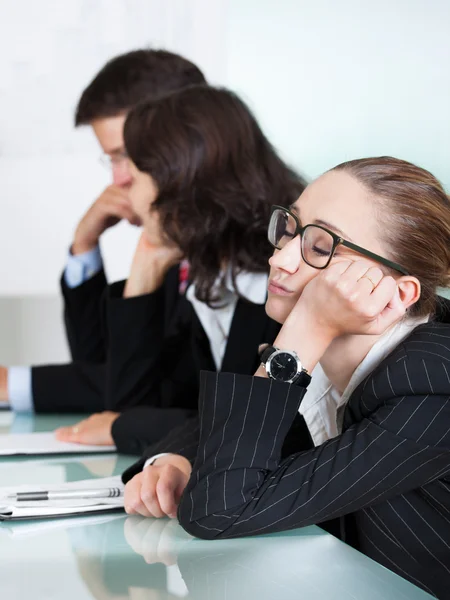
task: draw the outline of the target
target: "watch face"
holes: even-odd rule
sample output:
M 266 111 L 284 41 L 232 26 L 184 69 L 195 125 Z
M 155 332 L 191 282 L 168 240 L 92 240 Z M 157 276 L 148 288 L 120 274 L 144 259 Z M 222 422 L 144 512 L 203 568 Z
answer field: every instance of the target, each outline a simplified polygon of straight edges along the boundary
M 290 353 L 284 352 L 280 352 L 274 356 L 270 362 L 270 371 L 272 378 L 281 381 L 289 381 L 298 373 L 298 364 L 296 359 Z

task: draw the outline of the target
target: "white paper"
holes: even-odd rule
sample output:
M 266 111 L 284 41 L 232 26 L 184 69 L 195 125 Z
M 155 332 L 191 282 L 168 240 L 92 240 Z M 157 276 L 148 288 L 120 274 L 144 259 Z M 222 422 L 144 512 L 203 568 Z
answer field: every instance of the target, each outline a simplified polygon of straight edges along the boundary
M 32 455 L 51 454 L 77 454 L 96 453 L 115 452 L 117 448 L 113 445 L 109 446 L 88 445 L 64 442 L 56 440 L 54 432 L 46 432 L 42 433 L 16 434 L 0 434 L 0 456 Z
M 66 500 L 30 501 L 11 502 L 6 496 L 14 493 L 32 491 L 65 491 L 87 489 L 120 488 L 123 492 L 124 486 L 119 475 L 113 477 L 99 478 L 66 483 L 37 486 L 33 485 L 26 485 L 6 487 L 0 487 L 0 520 L 54 517 L 108 510 L 116 510 L 124 507 L 124 496 L 113 498 L 80 499 Z
M 104 514 L 75 517 L 53 519 L 49 520 L 26 522 L 28 521 L 19 522 L 9 526 L 4 525 L 0 527 L 0 536 L 6 536 L 10 538 L 20 538 L 31 537 L 48 531 L 74 529 L 82 527 L 103 524 L 119 519 L 125 520 L 126 515 L 121 513 L 115 514 Z

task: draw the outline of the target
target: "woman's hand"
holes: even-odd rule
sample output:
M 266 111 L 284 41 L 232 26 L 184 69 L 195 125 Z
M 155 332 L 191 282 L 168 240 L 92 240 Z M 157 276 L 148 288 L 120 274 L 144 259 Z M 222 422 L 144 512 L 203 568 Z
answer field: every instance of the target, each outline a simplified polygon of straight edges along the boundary
M 109 411 L 95 414 L 73 426 L 60 428 L 55 431 L 55 436 L 59 441 L 91 445 L 113 445 L 114 443 L 111 433 L 113 423 L 118 418 L 120 413 Z
M 139 240 L 134 256 L 129 277 L 126 283 L 124 291 L 124 297 L 128 298 L 151 293 L 157 290 L 162 284 L 165 276 L 169 268 L 181 261 L 182 257 L 180 250 L 176 247 L 171 247 L 164 245 L 157 245 L 149 241 L 146 232 L 143 231 Z
M 157 459 L 153 465 L 149 465 L 127 483 L 125 487 L 124 501 L 125 511 L 129 514 L 139 514 L 146 517 L 160 518 L 168 516 L 172 518 L 176 517 L 177 508 L 183 492 L 189 480 L 192 468 L 188 460 L 180 455 L 170 454 Z
M 299 299 L 286 320 L 275 342 L 275 346 L 296 351 L 302 359 L 302 363 L 308 371 L 312 370 L 335 338 L 348 334 L 359 335 L 380 335 L 405 314 L 405 307 L 401 301 L 397 285 L 393 277 L 384 275 L 380 268 L 365 260 L 352 262 L 348 261 L 340 261 L 333 264 L 311 280 L 305 287 Z
M 354 262 L 344 261 L 336 262 L 308 283 L 292 312 L 297 313 L 305 313 L 328 332 L 333 339 L 345 334 L 380 335 L 390 326 L 404 315 L 405 309 L 401 301 L 396 281 L 393 277 L 384 275 L 381 269 L 364 260 Z

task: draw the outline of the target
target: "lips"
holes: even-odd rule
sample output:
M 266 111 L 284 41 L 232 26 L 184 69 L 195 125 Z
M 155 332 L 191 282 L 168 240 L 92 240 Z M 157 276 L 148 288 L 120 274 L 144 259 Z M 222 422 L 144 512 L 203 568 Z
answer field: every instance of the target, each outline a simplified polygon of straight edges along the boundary
M 287 296 L 292 294 L 293 292 L 276 282 L 272 280 L 269 283 L 268 287 L 268 291 L 274 294 L 282 296 Z

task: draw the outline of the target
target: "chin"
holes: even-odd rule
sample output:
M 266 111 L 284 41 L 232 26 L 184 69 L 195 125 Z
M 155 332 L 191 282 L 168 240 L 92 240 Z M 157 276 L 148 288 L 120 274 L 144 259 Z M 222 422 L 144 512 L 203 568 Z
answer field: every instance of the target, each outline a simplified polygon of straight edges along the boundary
M 292 300 L 275 295 L 269 292 L 265 307 L 266 312 L 268 316 L 278 323 L 283 324 L 287 318 L 295 304 Z

